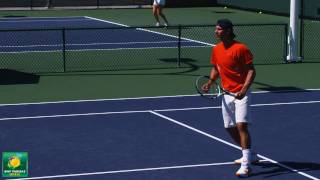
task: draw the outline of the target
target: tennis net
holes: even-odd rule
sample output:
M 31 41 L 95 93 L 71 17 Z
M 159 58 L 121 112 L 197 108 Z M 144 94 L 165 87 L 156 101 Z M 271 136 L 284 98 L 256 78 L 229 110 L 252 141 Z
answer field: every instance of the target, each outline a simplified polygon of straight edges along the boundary
M 0 30 L 1 37 L 7 37 L 2 39 L 0 46 L 0 51 L 2 58 L 0 65 L 0 69 L 12 69 L 27 72 L 64 72 L 87 71 L 105 71 L 168 68 L 195 68 L 209 66 L 209 62 L 212 46 L 217 43 L 214 37 L 214 29 L 215 25 L 196 25 L 192 26 L 173 26 L 168 28 L 158 27 L 121 27 L 71 28 L 12 30 Z M 286 32 L 287 24 L 243 24 L 241 25 L 235 25 L 234 30 L 237 35 L 237 40 L 241 41 L 247 44 L 254 54 L 256 64 L 281 64 L 285 62 L 286 50 Z

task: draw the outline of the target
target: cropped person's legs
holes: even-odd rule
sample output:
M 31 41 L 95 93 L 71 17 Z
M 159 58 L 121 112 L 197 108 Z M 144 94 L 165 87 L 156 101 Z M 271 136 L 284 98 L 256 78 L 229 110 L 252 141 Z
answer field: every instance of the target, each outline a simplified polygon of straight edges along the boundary
M 159 6 L 159 15 L 161 16 L 165 23 L 163 24 L 166 26 L 170 25 L 169 24 L 167 19 L 163 12 L 163 6 Z
M 160 26 L 159 15 L 159 5 L 153 5 L 153 14 L 155 18 L 156 22 L 156 26 Z

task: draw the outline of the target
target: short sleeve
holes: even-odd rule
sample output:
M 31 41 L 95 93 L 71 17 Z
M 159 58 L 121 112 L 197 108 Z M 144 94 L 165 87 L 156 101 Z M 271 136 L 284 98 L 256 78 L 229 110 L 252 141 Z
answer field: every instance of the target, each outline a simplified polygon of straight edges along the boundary
M 253 55 L 249 49 L 245 46 L 244 47 L 242 50 L 242 57 L 244 60 L 245 64 L 252 64 L 253 62 Z
M 217 61 L 216 62 L 216 57 L 214 51 L 215 51 L 215 47 L 212 48 L 210 63 L 213 65 L 215 65 Z

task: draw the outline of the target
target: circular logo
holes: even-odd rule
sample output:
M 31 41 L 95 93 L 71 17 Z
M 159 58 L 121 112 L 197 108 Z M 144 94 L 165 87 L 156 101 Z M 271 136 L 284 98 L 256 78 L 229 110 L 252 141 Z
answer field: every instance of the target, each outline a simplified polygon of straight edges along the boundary
M 20 158 L 16 156 L 12 156 L 11 158 L 10 156 L 8 163 L 8 167 L 14 169 L 20 166 L 21 164 L 21 162 Z

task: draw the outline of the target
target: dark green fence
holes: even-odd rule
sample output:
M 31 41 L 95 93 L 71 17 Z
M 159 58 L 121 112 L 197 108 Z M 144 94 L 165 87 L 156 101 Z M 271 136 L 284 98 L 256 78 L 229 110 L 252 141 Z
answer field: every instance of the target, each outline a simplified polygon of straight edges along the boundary
M 122 7 L 129 6 L 142 7 L 146 5 L 150 6 L 153 4 L 153 0 L 0 0 L 0 8 L 23 8 L 27 9 L 48 8 L 84 8 L 82 7 L 91 8 L 101 8 L 113 6 L 112 7 L 120 6 Z M 166 6 L 171 7 L 187 7 L 216 6 L 216 0 L 196 0 L 198 1 L 190 0 L 183 0 L 185 1 L 177 0 L 171 0 L 166 2 Z
M 319 34 L 320 30 L 320 20 L 304 20 L 302 25 L 303 27 L 303 32 L 301 48 L 301 56 L 303 57 L 303 61 L 306 62 L 320 62 L 320 45 L 319 47 L 320 38 Z
M 320 1 L 318 0 L 301 0 L 301 13 L 303 18 L 301 20 L 301 53 L 304 62 L 315 62 L 319 63 L 320 61 L 320 46 L 318 45 L 320 41 L 320 35 L 319 37 L 320 27 Z
M 134 6 L 151 5 L 153 1 L 151 0 L 1 0 L 0 3 L 0 8 L 23 8 L 27 9 L 48 8 L 54 8 L 58 7 L 62 8 L 82 8 L 80 7 L 96 8 L 108 6 Z
M 0 36 L 4 37 L 0 46 L 1 59 L 0 64 L 0 69 L 9 69 L 26 72 L 40 73 L 41 72 L 60 72 L 120 70 L 147 69 L 210 66 L 209 62 L 212 45 L 217 43 L 214 34 L 215 25 L 199 25 L 197 26 L 177 26 L 165 28 L 163 27 L 138 27 L 86 28 L 19 30 L 0 30 Z M 235 34 L 237 35 L 236 39 L 245 43 L 253 52 L 255 59 L 255 64 L 280 64 L 285 62 L 287 43 L 286 38 L 287 24 L 239 24 L 234 27 Z
M 320 45 L 319 47 L 320 38 L 319 34 L 320 30 L 320 0 L 299 0 L 299 12 L 301 32 L 300 39 L 300 49 L 299 53 L 302 58 L 302 62 L 320 62 Z M 266 1 L 248 0 L 217 0 L 218 4 L 224 6 L 229 6 L 235 8 L 252 11 L 261 11 L 273 14 L 279 14 L 287 16 L 291 15 L 290 14 L 290 0 L 270 0 Z

